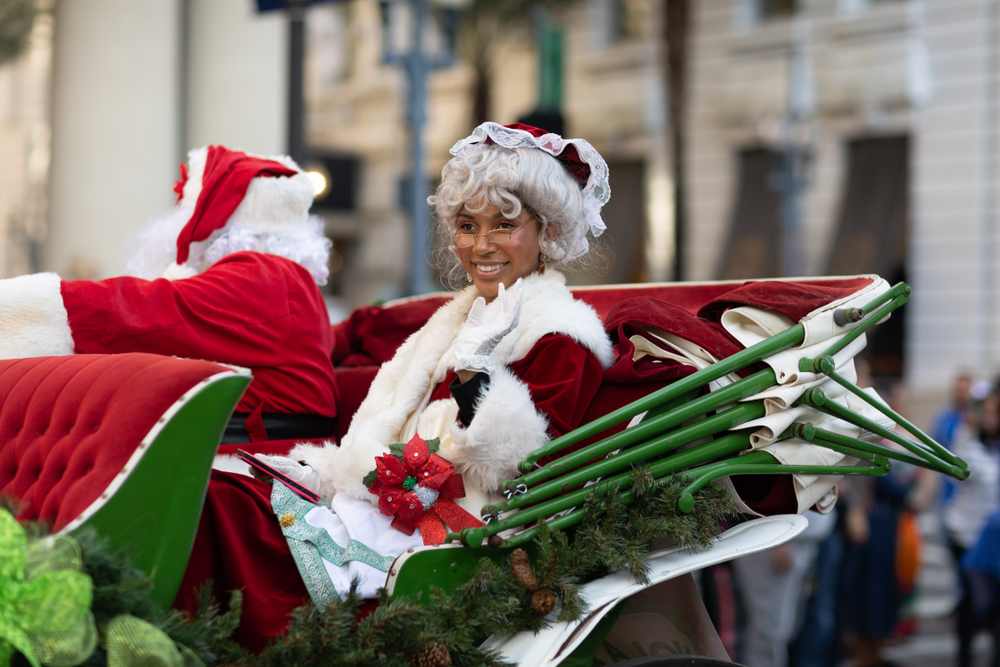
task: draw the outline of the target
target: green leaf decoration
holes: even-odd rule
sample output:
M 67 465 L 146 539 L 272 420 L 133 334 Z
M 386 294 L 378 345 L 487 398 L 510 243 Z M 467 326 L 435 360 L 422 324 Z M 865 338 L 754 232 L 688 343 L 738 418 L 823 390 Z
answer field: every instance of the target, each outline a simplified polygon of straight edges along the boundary
M 430 452 L 433 453 L 437 453 L 440 447 L 440 438 L 432 438 L 434 439 L 427 440 L 426 443 Z
M 378 472 L 377 469 L 372 469 L 363 479 L 363 483 L 365 484 L 366 488 L 371 489 L 372 485 L 376 480 L 378 476 Z
M 394 443 L 389 445 L 389 449 L 390 453 L 401 461 L 403 461 L 404 457 L 403 452 L 405 445 L 404 443 Z

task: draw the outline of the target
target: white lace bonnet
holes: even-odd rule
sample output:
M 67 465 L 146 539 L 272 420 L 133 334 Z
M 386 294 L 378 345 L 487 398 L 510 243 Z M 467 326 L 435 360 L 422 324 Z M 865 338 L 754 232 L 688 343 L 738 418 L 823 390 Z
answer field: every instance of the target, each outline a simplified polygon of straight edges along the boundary
M 491 143 L 507 148 L 536 148 L 554 156 L 576 180 L 582 190 L 584 221 L 594 237 L 600 236 L 607 229 L 600 212 L 610 197 L 609 172 L 606 162 L 591 144 L 583 139 L 564 139 L 560 135 L 519 123 L 505 126 L 492 122 L 485 122 L 478 126 L 471 135 L 455 143 L 449 152 L 455 156 L 478 150 Z M 584 252 L 587 247 L 586 241 L 582 239 Z

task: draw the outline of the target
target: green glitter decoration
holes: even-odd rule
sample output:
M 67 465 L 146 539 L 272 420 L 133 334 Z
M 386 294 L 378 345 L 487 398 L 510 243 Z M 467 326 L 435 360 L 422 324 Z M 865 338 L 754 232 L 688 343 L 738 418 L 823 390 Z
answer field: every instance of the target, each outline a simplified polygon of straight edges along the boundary
M 412 476 L 407 476 L 402 485 L 404 489 L 408 491 L 412 491 L 417 485 L 417 481 L 416 477 Z

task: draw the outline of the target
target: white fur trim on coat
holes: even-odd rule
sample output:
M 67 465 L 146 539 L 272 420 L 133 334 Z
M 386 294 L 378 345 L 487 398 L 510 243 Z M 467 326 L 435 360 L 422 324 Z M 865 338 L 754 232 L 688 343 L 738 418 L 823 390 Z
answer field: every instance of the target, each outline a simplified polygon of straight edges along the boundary
M 41 273 L 0 280 L 0 359 L 10 359 L 43 356 L 59 356 L 74 354 L 74 344 L 66 310 L 61 296 L 61 279 L 55 273 Z
M 467 429 L 453 421 L 451 428 L 453 447 L 439 453 L 452 462 L 462 474 L 465 482 L 485 491 L 497 490 L 502 482 L 520 476 L 516 465 L 530 453 L 548 442 L 548 420 L 535 409 L 534 401 L 527 386 L 504 368 L 498 368 L 491 378 L 489 387 L 477 400 L 475 416 Z
M 452 343 L 465 322 L 473 302 L 480 294 L 472 285 L 436 311 L 426 324 L 400 347 L 393 359 L 382 366 L 339 447 L 331 444 L 322 448 L 300 444 L 289 454 L 290 458 L 305 461 L 317 470 L 324 482 L 319 492 L 327 499 L 338 493 L 347 493 L 374 502 L 378 501 L 364 486 L 362 480 L 375 466 L 374 458 L 387 453 L 389 444 L 407 441 L 417 430 L 417 423 L 426 409 L 430 393 L 454 365 Z M 524 455 L 545 443 L 548 438 L 545 426 L 539 426 L 529 390 L 505 369 L 507 365 L 523 358 L 543 336 L 554 333 L 567 335 L 592 352 L 605 369 L 614 361 L 611 344 L 595 311 L 588 305 L 574 299 L 560 273 L 551 270 L 542 275 L 534 274 L 525 278 L 522 310 L 519 325 L 502 340 L 492 354 L 499 368 L 514 383 L 520 385 L 531 409 L 526 413 L 521 408 L 500 410 L 501 402 L 492 400 L 494 385 L 501 391 L 513 391 L 497 372 L 484 399 L 483 427 L 479 428 L 480 413 L 475 418 L 467 433 L 455 435 L 481 449 L 482 455 L 469 452 L 457 468 L 462 474 L 466 460 L 476 467 L 466 482 L 468 489 L 488 484 L 482 491 L 493 491 L 495 479 L 504 480 Z M 491 423 L 498 421 L 514 422 L 525 419 L 526 433 L 540 434 L 518 444 L 505 441 L 507 431 L 492 431 Z M 482 464 L 488 447 L 498 447 L 495 469 Z M 499 306 L 495 302 L 487 305 L 486 318 L 495 317 Z
M 476 294 L 472 292 L 462 292 L 434 313 L 425 326 L 406 340 L 391 360 L 382 365 L 340 445 L 329 442 L 320 447 L 304 444 L 296 446 L 288 456 L 293 459 L 305 461 L 320 474 L 323 484 L 317 491 L 326 502 L 337 493 L 347 493 L 357 498 L 377 502 L 377 498 L 368 492 L 362 481 L 365 475 L 375 467 L 375 458 L 386 453 L 390 444 L 402 441 L 404 435 L 402 431 L 410 416 L 418 411 L 433 389 L 432 378 L 439 361 L 448 349 L 463 324 Z

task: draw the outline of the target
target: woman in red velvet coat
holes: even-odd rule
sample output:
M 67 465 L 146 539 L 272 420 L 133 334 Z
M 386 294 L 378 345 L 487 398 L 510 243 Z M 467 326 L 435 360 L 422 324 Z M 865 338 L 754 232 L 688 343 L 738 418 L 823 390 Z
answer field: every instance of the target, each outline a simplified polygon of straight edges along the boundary
M 355 576 L 361 581 L 361 594 L 373 597 L 395 555 L 429 540 L 418 528 L 412 535 L 394 528 L 363 481 L 392 443 L 409 441 L 413 435 L 441 440 L 438 453 L 462 475 L 466 496 L 455 501 L 477 519 L 481 505 L 495 499 L 501 481 L 517 476 L 517 462 L 551 438 L 578 427 L 614 354 L 599 318 L 590 306 L 574 300 L 556 266 L 583 257 L 604 227 L 599 210 L 609 197 L 606 163 L 586 141 L 568 140 L 527 126 L 487 123 L 455 145 L 436 194 L 431 198 L 455 273 L 470 281 L 383 365 L 342 441 L 321 446 L 299 445 L 285 458 L 269 456 L 269 463 L 321 494 L 321 508 L 290 500 L 284 488 L 216 472 L 210 486 L 208 505 L 177 606 L 193 608 L 192 586 L 211 578 L 220 597 L 229 589 L 243 588 L 245 598 L 240 640 L 257 649 L 286 626 L 289 611 L 311 599 L 322 605 L 327 596 L 346 592 Z M 292 512 L 298 519 L 283 538 L 275 513 Z M 310 531 L 308 540 L 297 540 L 300 530 Z M 424 498 L 428 510 L 437 500 Z M 343 553 L 351 540 L 351 558 Z

